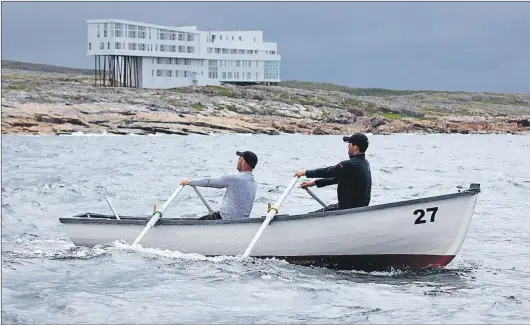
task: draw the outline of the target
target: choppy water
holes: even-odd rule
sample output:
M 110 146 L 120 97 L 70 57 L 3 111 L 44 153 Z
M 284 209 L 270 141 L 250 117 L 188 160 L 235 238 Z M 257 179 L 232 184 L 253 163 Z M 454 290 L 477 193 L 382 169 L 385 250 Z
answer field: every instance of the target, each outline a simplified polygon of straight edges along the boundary
M 2 136 L 2 323 L 100 323 L 477 323 L 530 323 L 530 221 L 530 137 L 507 135 L 408 135 L 372 136 L 368 155 L 373 171 L 373 204 L 450 192 L 478 181 L 483 189 L 469 233 L 459 254 L 445 271 L 414 273 L 393 272 L 383 273 L 342 272 L 291 265 L 281 261 L 250 260 L 243 262 L 235 258 L 205 258 L 199 255 L 143 248 L 133 250 L 123 242 L 92 249 L 72 246 L 57 218 L 85 211 L 111 213 L 103 197 L 109 196 L 119 213 L 128 215 L 151 214 L 154 204 L 161 206 L 183 178 L 220 174 L 235 168 L 235 150 L 253 150 L 261 158 L 255 175 L 260 187 L 252 216 L 264 215 L 267 203 L 277 199 L 297 168 L 313 168 L 333 164 L 346 157 L 346 147 L 339 136 L 231 136 L 138 136 L 34 137 Z M 203 214 L 207 211 L 192 190 L 184 190 L 165 214 Z M 320 208 L 319 204 L 300 189 L 294 189 L 282 207 L 282 213 L 298 213 Z M 223 190 L 203 189 L 202 193 L 217 208 L 222 198 Z M 314 191 L 328 203 L 334 202 L 335 186 Z

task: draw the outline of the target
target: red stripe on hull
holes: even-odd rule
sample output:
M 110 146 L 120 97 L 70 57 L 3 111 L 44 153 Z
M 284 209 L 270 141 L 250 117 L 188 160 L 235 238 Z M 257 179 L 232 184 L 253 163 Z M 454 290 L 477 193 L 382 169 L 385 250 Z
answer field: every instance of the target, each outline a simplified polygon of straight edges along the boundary
M 367 271 L 391 269 L 411 269 L 434 268 L 442 268 L 449 264 L 454 259 L 455 255 L 429 255 L 407 254 L 385 254 L 381 255 L 329 255 L 307 256 L 255 256 L 258 258 L 274 258 L 284 260 L 293 264 L 308 266 L 314 266 L 342 270 L 358 270 Z

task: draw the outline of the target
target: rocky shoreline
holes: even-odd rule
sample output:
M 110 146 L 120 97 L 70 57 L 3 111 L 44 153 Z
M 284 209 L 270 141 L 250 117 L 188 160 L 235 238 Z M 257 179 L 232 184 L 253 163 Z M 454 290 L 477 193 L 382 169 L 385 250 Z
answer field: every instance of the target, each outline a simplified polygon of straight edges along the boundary
M 378 134 L 407 133 L 497 133 L 530 134 L 530 94 L 504 94 L 424 91 L 412 92 L 362 90 L 352 88 L 300 82 L 285 82 L 278 86 L 221 86 L 191 87 L 161 90 L 138 89 L 94 86 L 94 77 L 88 70 L 41 68 L 34 64 L 28 67 L 21 63 L 2 61 L 2 134 L 70 134 L 78 132 L 86 133 L 135 134 L 141 135 L 158 133 L 183 135 L 194 134 L 242 133 L 275 135 L 285 133 L 314 134 L 349 134 L 357 131 Z

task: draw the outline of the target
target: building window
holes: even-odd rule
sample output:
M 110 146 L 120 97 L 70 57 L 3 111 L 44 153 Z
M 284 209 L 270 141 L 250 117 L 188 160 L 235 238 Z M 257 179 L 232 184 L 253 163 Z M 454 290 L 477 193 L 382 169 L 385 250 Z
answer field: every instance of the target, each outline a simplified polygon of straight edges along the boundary
M 154 76 L 154 69 L 152 69 L 152 76 Z
M 194 47 L 192 46 L 188 46 L 187 49 L 187 53 L 194 53 Z
M 107 42 L 107 49 L 111 50 L 110 49 L 110 42 Z
M 230 54 L 237 54 L 237 49 L 230 49 Z
M 194 41 L 194 35 L 192 34 L 187 34 L 187 41 Z
M 186 58 L 185 60 L 184 58 L 184 65 L 191 65 L 191 60 Z
M 226 72 L 222 72 L 222 79 L 226 79 Z
M 213 49 L 210 47 L 208 47 L 207 52 L 208 53 L 213 53 Z
M 178 40 L 180 41 L 184 41 L 184 34 L 182 33 L 178 33 Z
M 242 37 L 240 35 L 239 37 L 239 41 L 242 41 Z
M 88 47 L 90 51 L 91 49 L 91 42 L 89 42 Z
M 186 70 L 184 70 L 184 77 L 188 77 L 188 71 Z
M 236 67 L 240 67 L 241 66 L 241 62 L 242 61 L 238 60 L 236 62 Z
M 247 72 L 247 79 L 251 79 L 251 73 L 249 72 Z
M 159 77 L 163 76 L 163 70 L 159 69 L 157 69 L 157 76 Z

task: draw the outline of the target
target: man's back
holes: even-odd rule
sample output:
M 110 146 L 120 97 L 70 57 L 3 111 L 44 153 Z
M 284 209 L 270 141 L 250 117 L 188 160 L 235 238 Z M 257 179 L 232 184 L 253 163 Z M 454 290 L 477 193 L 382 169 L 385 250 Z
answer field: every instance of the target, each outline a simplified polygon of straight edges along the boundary
M 371 198 L 371 173 L 369 163 L 365 158 L 365 154 L 351 155 L 349 160 L 345 160 L 334 166 L 306 171 L 306 176 L 311 178 L 318 177 L 323 177 L 325 178 L 315 181 L 317 188 L 334 184 L 338 184 L 337 189 L 338 200 L 340 209 L 345 209 L 368 206 Z
M 246 171 L 244 172 L 230 173 L 219 177 L 205 178 L 191 180 L 189 183 L 194 186 L 204 186 L 218 188 L 227 188 L 219 211 L 223 219 L 235 219 L 248 218 L 252 209 L 254 203 L 257 187 L 253 174 L 250 172 Z
M 344 169 L 344 176 L 338 178 L 337 194 L 340 208 L 344 209 L 367 206 L 369 205 L 371 198 L 371 184 L 372 184 L 370 167 L 368 162 L 365 158 L 365 154 L 358 154 L 350 157 L 350 159 L 342 162 L 341 163 Z
M 257 190 L 257 185 L 251 172 L 239 172 L 226 175 L 228 185 L 227 190 L 223 198 L 222 204 L 219 210 L 224 220 L 225 219 L 240 219 L 249 217 L 253 206 Z

